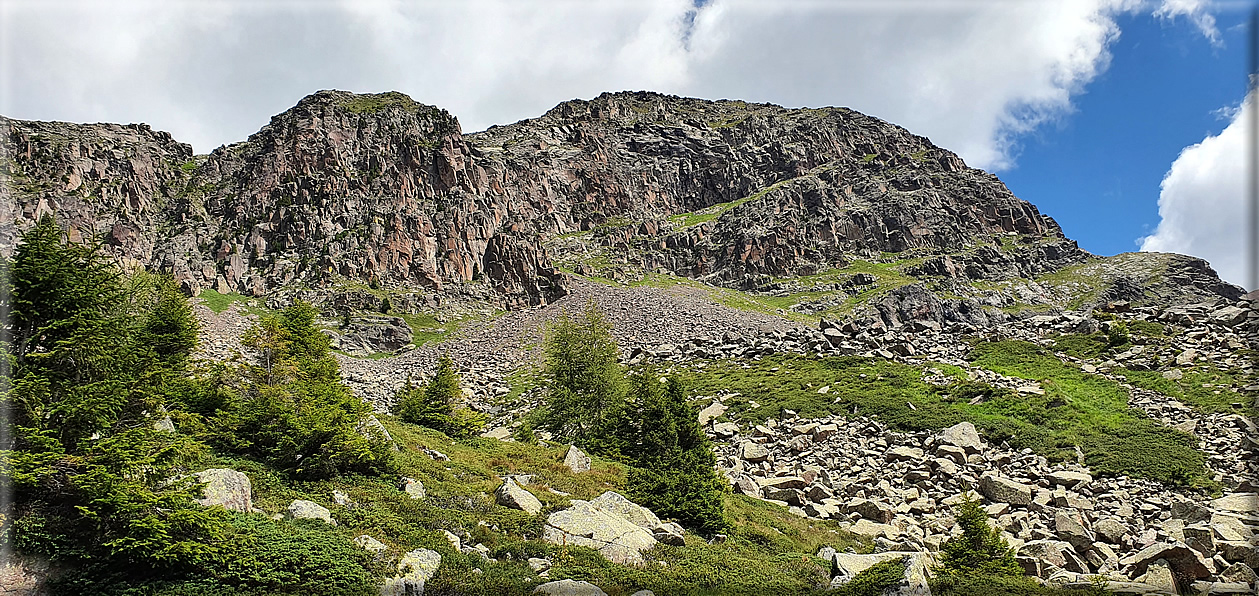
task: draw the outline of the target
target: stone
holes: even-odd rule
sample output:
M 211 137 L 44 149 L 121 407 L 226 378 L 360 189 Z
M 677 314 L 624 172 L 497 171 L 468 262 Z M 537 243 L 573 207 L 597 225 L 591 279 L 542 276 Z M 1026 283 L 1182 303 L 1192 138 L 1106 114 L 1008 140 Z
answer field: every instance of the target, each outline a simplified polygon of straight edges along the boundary
M 583 581 L 578 581 L 570 579 L 561 580 L 545 583 L 535 587 L 532 593 L 553 596 L 608 596 L 605 592 L 593 584 Z
M 1147 570 L 1142 576 L 1137 579 L 1138 582 L 1154 587 L 1156 591 L 1172 594 L 1179 594 L 1174 575 L 1167 561 L 1160 559 L 1148 565 Z
M 924 453 L 921 449 L 910 447 L 903 446 L 890 449 L 885 455 L 885 460 L 889 462 L 910 461 L 918 461 L 922 459 Z
M 738 425 L 732 422 L 724 422 L 713 425 L 714 434 L 720 438 L 727 439 L 733 437 L 739 433 L 739 429 Z
M 378 353 L 392 353 L 412 343 L 413 335 L 412 329 L 403 318 L 386 316 L 369 316 L 355 319 L 344 329 L 339 342 L 339 349 L 354 356 L 368 356 Z
M 808 487 L 808 483 L 804 478 L 797 476 L 781 476 L 777 477 L 762 478 L 755 480 L 762 489 L 803 489 Z
M 708 424 L 711 421 L 721 416 L 727 411 L 728 407 L 719 401 L 715 400 L 699 412 L 698 417 L 698 421 L 701 426 Z
M 590 471 L 591 467 L 591 458 L 575 446 L 570 447 L 565 457 L 564 464 L 572 473 L 582 473 Z
M 441 563 L 441 555 L 434 551 L 422 548 L 405 553 L 397 563 L 397 576 L 386 579 L 381 591 L 381 596 L 423 596 L 425 583 L 435 575 Z
M 245 474 L 235 470 L 218 468 L 219 469 L 209 469 L 193 474 L 196 481 L 205 484 L 202 493 L 202 498 L 196 499 L 196 503 L 206 506 L 221 506 L 229 510 L 243 512 L 248 512 L 252 510 L 252 490 L 250 481 Z
M 1084 526 L 1078 517 L 1065 510 L 1060 510 L 1055 513 L 1055 530 L 1059 539 L 1068 542 L 1079 552 L 1084 552 L 1090 548 L 1093 543 L 1093 536 Z
M 1233 493 L 1210 501 L 1210 506 L 1212 509 L 1230 512 L 1239 513 L 1259 514 L 1259 493 Z
M 350 507 L 355 505 L 351 498 L 345 492 L 338 490 L 332 490 L 332 500 L 335 505 L 343 507 Z
M 962 448 L 969 454 L 981 453 L 984 449 L 984 444 L 973 424 L 969 422 L 962 422 L 945 429 L 940 432 L 940 439 L 945 443 Z
M 857 513 L 864 519 L 870 520 L 882 524 L 890 524 L 895 516 L 895 511 L 888 505 L 867 499 L 854 499 L 844 505 L 844 512 Z
M 1128 531 L 1126 526 L 1121 522 L 1112 518 L 1102 518 L 1093 526 L 1097 536 L 1109 543 L 1114 544 L 1121 544 L 1124 536 Z
M 847 583 L 860 573 L 879 563 L 891 560 L 903 560 L 906 570 L 898 586 L 881 592 L 889 596 L 927 596 L 931 594 L 928 585 L 930 569 L 935 563 L 930 554 L 921 552 L 900 552 L 890 551 L 866 555 L 842 553 L 834 553 L 831 557 L 833 573 L 832 588 L 836 588 Z
M 455 551 L 461 551 L 463 546 L 461 538 L 448 530 L 442 530 L 443 535 Z
M 593 505 L 622 518 L 644 529 L 653 530 L 661 526 L 661 520 L 649 509 L 634 503 L 619 493 L 612 491 L 606 491 L 589 502 Z
M 760 462 L 766 460 L 769 456 L 769 451 L 761 444 L 749 442 L 745 442 L 742 446 L 741 451 L 741 458 L 746 461 L 753 462 Z
M 678 524 L 674 522 L 663 522 L 652 530 L 653 536 L 656 540 L 662 543 L 674 546 L 684 546 L 685 542 L 684 529 Z
M 507 478 L 495 491 L 495 499 L 498 504 L 506 507 L 523 511 L 531 515 L 536 515 L 541 512 L 542 504 L 533 494 L 523 488 L 512 478 Z
M 644 561 L 640 552 L 658 544 L 651 532 L 611 512 L 596 506 L 590 502 L 574 499 L 568 508 L 549 514 L 543 529 L 543 540 L 555 544 L 586 546 L 597 550 L 609 561 L 624 564 L 635 564 Z
M 979 479 L 979 492 L 992 501 L 1007 503 L 1014 505 L 1029 505 L 1032 501 L 1032 487 L 1012 480 L 991 474 L 986 474 Z
M 1067 487 L 1073 487 L 1079 484 L 1091 482 L 1093 477 L 1085 472 L 1077 472 L 1060 470 L 1051 472 L 1048 476 L 1050 480 L 1056 484 Z
M 426 497 L 426 491 L 422 482 L 417 479 L 406 477 L 402 477 L 400 484 L 400 489 L 412 499 L 418 500 Z
M 1121 558 L 1120 565 L 1131 568 L 1130 575 L 1137 576 L 1143 574 L 1152 563 L 1161 560 L 1166 561 L 1172 571 L 1180 576 L 1196 579 L 1210 578 L 1211 572 L 1198 552 L 1182 544 L 1155 543 L 1137 552 Z
M 377 556 L 382 555 L 389 547 L 372 536 L 364 534 L 356 537 L 354 543 L 365 550 Z
M 855 534 L 866 536 L 871 538 L 881 536 L 891 539 L 895 539 L 901 535 L 902 531 L 894 525 L 878 523 L 868 519 L 862 518 L 848 529 Z
M 1208 526 L 1204 524 L 1193 525 L 1185 526 L 1181 532 L 1186 545 L 1201 553 L 1206 559 L 1214 556 L 1216 552 L 1216 547 L 1213 530 Z
M 336 521 L 331 518 L 330 510 L 312 501 L 299 499 L 291 502 L 287 509 L 288 516 L 293 519 L 313 519 L 320 520 L 332 525 L 337 525 Z

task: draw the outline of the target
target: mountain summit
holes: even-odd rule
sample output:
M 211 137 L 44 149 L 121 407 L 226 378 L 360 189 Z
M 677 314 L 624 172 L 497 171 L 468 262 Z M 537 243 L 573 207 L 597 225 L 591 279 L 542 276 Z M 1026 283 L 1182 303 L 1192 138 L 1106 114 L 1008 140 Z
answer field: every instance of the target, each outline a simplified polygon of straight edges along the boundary
M 435 305 L 440 297 L 489 300 L 508 308 L 549 303 L 566 293 L 565 271 L 619 277 L 657 271 L 748 291 L 779 292 L 774 280 L 842 271 L 857 262 L 895 264 L 902 281 L 928 281 L 954 294 L 1009 307 L 1010 297 L 976 290 L 974 281 L 1027 280 L 1097 260 L 1064 236 L 1054 220 L 1013 195 L 994 175 L 966 166 L 958 156 L 896 126 L 845 108 L 797 109 L 738 101 L 710 101 L 642 92 L 605 93 L 593 99 L 566 101 L 540 117 L 464 136 L 454 115 L 396 92 L 376 94 L 318 91 L 297 103 L 249 138 L 202 156 L 148 125 L 74 124 L 3 119 L 4 183 L 17 203 L 13 215 L 0 223 L 0 246 L 11 252 L 16 236 L 44 213 L 54 213 L 74 238 L 103 234 L 112 251 L 129 262 L 172 273 L 190 294 L 205 288 L 258 296 L 300 291 L 317 301 L 367 285 L 413 292 L 417 304 Z M 1125 268 L 1083 292 L 1084 298 L 1238 297 L 1240 289 L 1220 281 L 1204 262 L 1189 257 L 1127 256 Z M 1032 288 L 1038 301 L 1065 304 L 1078 297 Z M 869 276 L 836 280 L 868 291 Z

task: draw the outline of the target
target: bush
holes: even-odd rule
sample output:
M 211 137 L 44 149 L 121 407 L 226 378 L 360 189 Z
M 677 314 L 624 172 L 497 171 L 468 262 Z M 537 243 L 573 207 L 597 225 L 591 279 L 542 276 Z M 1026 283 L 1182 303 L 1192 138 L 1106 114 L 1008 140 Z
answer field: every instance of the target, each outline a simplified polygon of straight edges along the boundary
M 410 377 L 400 391 L 394 411 L 402 421 L 441 431 L 452 437 L 464 438 L 478 435 L 484 428 L 487 418 L 483 413 L 477 412 L 461 404 L 463 396 L 459 376 L 449 355 L 443 355 L 439 360 L 433 378 L 422 388 L 414 385 Z
M 199 564 L 213 552 L 212 541 L 222 528 L 221 512 L 192 504 L 198 489 L 191 480 L 171 481 L 203 447 L 189 436 L 156 430 L 155 422 L 168 403 L 171 384 L 188 376 L 187 358 L 195 343 L 196 327 L 186 301 L 170 279 L 139 273 L 127 279 L 92 245 L 68 243 L 52 218 L 47 216 L 23 236 L 4 278 L 12 286 L 0 294 L 0 309 L 10 311 L 11 332 L 3 346 L 7 374 L 0 378 L 0 405 L 10 411 L 11 449 L 0 450 L 0 491 L 12 490 L 18 519 L 30 515 L 29 524 L 15 524 L 10 538 L 24 550 L 75 561 L 98 560 L 105 564 L 156 574 Z
M 950 537 L 940 549 L 940 565 L 935 568 L 936 573 L 942 576 L 959 577 L 992 576 L 1021 576 L 1023 571 L 1014 558 L 1013 550 L 1002 536 L 999 528 L 989 527 L 987 514 L 975 499 L 968 492 L 963 494 L 963 500 L 954 510 L 963 534 Z
M 859 573 L 837 590 L 833 592 L 834 596 L 883 596 L 887 590 L 899 586 L 905 574 L 906 566 L 902 559 L 892 559 L 878 563 Z
M 253 351 L 253 359 L 242 364 L 237 368 L 239 390 L 212 419 L 210 438 L 221 449 L 258 458 L 296 478 L 324 478 L 344 473 L 378 474 L 391 472 L 394 466 L 391 449 L 385 437 L 362 428 L 371 411 L 370 406 L 352 394 L 340 380 L 339 365 L 329 350 L 329 338 L 313 326 L 317 311 L 308 303 L 298 302 L 278 315 L 266 315 L 242 336 L 242 344 Z

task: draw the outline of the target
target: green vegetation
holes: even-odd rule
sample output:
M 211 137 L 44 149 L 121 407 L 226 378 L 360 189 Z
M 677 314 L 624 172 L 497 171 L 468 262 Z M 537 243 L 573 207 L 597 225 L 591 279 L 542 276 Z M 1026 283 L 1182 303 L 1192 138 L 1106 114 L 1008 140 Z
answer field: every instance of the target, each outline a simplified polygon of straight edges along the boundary
M 329 337 L 314 327 L 317 310 L 302 301 L 276 315 L 265 316 L 242 336 L 241 344 L 252 351 L 253 361 L 242 362 L 235 370 L 229 370 L 187 404 L 193 414 L 205 417 L 206 440 L 223 451 L 256 457 L 297 477 L 314 478 L 346 473 L 380 474 L 391 470 L 390 451 L 385 438 L 359 427 L 370 413 L 370 406 L 352 394 L 340 380 L 339 364 L 329 351 Z
M 898 586 L 901 582 L 906 570 L 906 566 L 902 559 L 892 559 L 874 565 L 853 577 L 850 581 L 834 592 L 838 596 L 883 596 L 888 589 Z
M 541 382 L 547 389 L 545 404 L 531 413 L 533 427 L 550 432 L 558 439 L 583 444 L 604 435 L 602 425 L 609 410 L 618 406 L 624 399 L 625 387 L 624 374 L 618 362 L 618 348 L 611 335 L 611 326 L 593 303 L 588 303 L 580 319 L 562 317 L 546 329 L 545 362 Z
M 936 430 L 964 421 L 972 421 L 991 442 L 1007 441 L 1016 448 L 1029 448 L 1053 460 L 1072 459 L 1077 445 L 1085 452 L 1086 462 L 1095 474 L 1122 474 L 1180 484 L 1204 483 L 1204 458 L 1189 435 L 1157 424 L 1127 406 L 1127 392 L 1118 384 L 1067 365 L 1040 347 L 1025 342 L 987 342 L 977 344 L 969 358 L 978 366 L 1011 376 L 1038 381 L 1045 395 L 1018 395 L 982 384 L 959 380 L 941 388 L 924 382 L 919 368 L 874 358 L 773 355 L 753 361 L 727 360 L 706 362 L 689 373 L 689 384 L 700 395 L 715 395 L 723 391 L 739 394 L 724 401 L 731 408 L 725 416 L 749 424 L 780 416 L 786 409 L 805 417 L 865 415 L 877 417 L 898 430 Z
M 658 377 L 653 370 L 639 370 L 627 381 L 609 325 L 593 302 L 588 304 L 578 321 L 565 317 L 548 327 L 544 347 L 546 356 L 540 384 L 546 388 L 544 404 L 532 412 L 525 429 L 540 428 L 563 440 L 569 440 L 597 454 L 630 464 L 628 496 L 666 518 L 672 518 L 702 534 L 711 535 L 729 528 L 723 512 L 722 496 L 728 487 L 717 475 L 715 458 L 709 441 L 697 421 L 697 414 L 688 403 L 686 390 L 678 379 Z
M 358 114 L 369 114 L 379 112 L 392 107 L 398 107 L 405 110 L 412 111 L 417 109 L 421 106 L 403 93 L 393 91 L 376 94 L 362 94 L 346 100 L 341 103 L 341 107 L 346 110 Z
M 631 397 L 612 418 L 611 430 L 619 440 L 614 452 L 629 460 L 633 466 L 628 473 L 628 497 L 647 507 L 664 519 L 675 519 L 705 536 L 728 530 L 723 511 L 722 496 L 728 484 L 716 473 L 716 462 L 711 443 L 698 422 L 698 414 L 687 402 L 686 390 L 676 378 L 669 378 L 664 388 L 652 371 L 642 371 L 631 378 Z
M 1204 364 L 1183 371 L 1183 377 L 1174 380 L 1165 378 L 1162 373 L 1155 371 L 1141 371 L 1129 369 L 1119 369 L 1114 372 L 1134 386 L 1153 391 L 1172 397 L 1205 413 L 1241 413 L 1253 416 L 1259 416 L 1259 410 L 1254 407 L 1254 400 L 1235 391 L 1232 387 L 1238 385 L 1239 378 L 1234 374 L 1223 371 L 1214 365 Z M 1233 404 L 1243 404 L 1240 411 Z
M 443 355 L 439 359 L 436 371 L 426 386 L 422 388 L 414 386 L 410 377 L 400 391 L 395 412 L 403 421 L 443 431 L 450 436 L 464 438 L 477 435 L 485 428 L 486 416 L 461 404 L 463 397 L 458 374 L 449 355 Z
M 248 304 L 249 298 L 241 294 L 233 292 L 234 293 L 223 294 L 211 289 L 204 289 L 198 296 L 205 304 L 209 308 L 216 313 L 220 313 L 224 311 L 233 304 L 240 303 Z
M 3 278 L 11 284 L 5 296 L 13 332 L 3 347 L 11 375 L 3 378 L 1 405 L 11 413 L 12 448 L 0 452 L 0 478 L 13 490 L 15 519 L 4 537 L 23 551 L 52 556 L 71 564 L 90 562 L 106 569 L 130 569 L 132 573 L 162 574 L 196 568 L 216 555 L 213 542 L 225 528 L 222 512 L 193 506 L 196 484 L 175 474 L 199 453 L 200 445 L 189 437 L 156 429 L 161 410 L 186 381 L 189 356 L 196 342 L 196 324 L 189 305 L 172 280 L 140 273 L 127 280 L 93 246 L 68 243 L 52 218 L 45 216 L 23 237 Z
M 770 192 L 794 180 L 789 179 L 772 184 L 752 194 L 742 198 L 718 204 L 693 212 L 674 215 L 669 217 L 670 221 L 680 228 L 688 228 L 717 218 L 733 209 L 749 202 L 758 200 L 764 197 Z
M 989 526 L 987 514 L 969 492 L 964 492 L 961 503 L 954 507 L 957 522 L 963 533 L 950 537 L 941 547 L 938 567 L 934 570 L 938 575 L 951 577 L 1002 576 L 1018 577 L 1023 575 L 1022 569 L 1014 559 L 1014 551 L 1003 537 L 999 528 Z

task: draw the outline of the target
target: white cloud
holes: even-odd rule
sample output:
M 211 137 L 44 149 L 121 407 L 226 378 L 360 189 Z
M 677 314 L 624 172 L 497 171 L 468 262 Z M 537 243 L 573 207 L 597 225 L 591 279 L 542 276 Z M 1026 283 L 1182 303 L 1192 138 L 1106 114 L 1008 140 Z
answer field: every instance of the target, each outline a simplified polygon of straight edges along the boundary
M 491 0 L 405 2 L 396 0 L 161 2 L 154 0 L 73 3 L 11 0 L 0 4 L 1 113 L 11 117 L 81 121 L 145 121 L 206 152 L 220 144 L 242 139 L 305 95 L 323 87 L 368 92 L 400 89 L 420 101 L 449 109 L 469 131 L 535 116 L 564 100 L 617 90 L 644 89 L 710 98 L 737 98 L 796 106 L 843 105 L 890 120 L 961 154 L 972 165 L 998 170 L 1012 165 L 1020 135 L 1071 110 L 1071 97 L 1107 67 L 1109 46 L 1119 34 L 1112 15 L 1154 5 L 1135 0 L 1024 0 L 1019 2 L 785 1 L 716 0 L 696 13 L 691 0 L 610 0 L 606 2 Z M 1167 16 L 1205 14 L 1196 5 L 1166 8 Z
M 1153 234 L 1141 240 L 1141 250 L 1189 254 L 1206 259 L 1223 279 L 1238 284 L 1248 283 L 1245 272 L 1248 265 L 1246 257 L 1246 159 L 1251 149 L 1247 148 L 1249 119 L 1255 117 L 1255 103 L 1252 95 L 1242 105 L 1226 128 L 1218 135 L 1205 137 L 1200 143 L 1184 148 L 1162 180 L 1159 202 L 1160 223 Z
M 1220 33 L 1216 26 L 1216 21 L 1211 11 L 1213 3 L 1209 0 L 1162 0 L 1160 6 L 1154 11 L 1154 15 L 1158 17 L 1173 20 L 1180 15 L 1189 19 L 1212 44 L 1218 46 L 1222 44 Z

